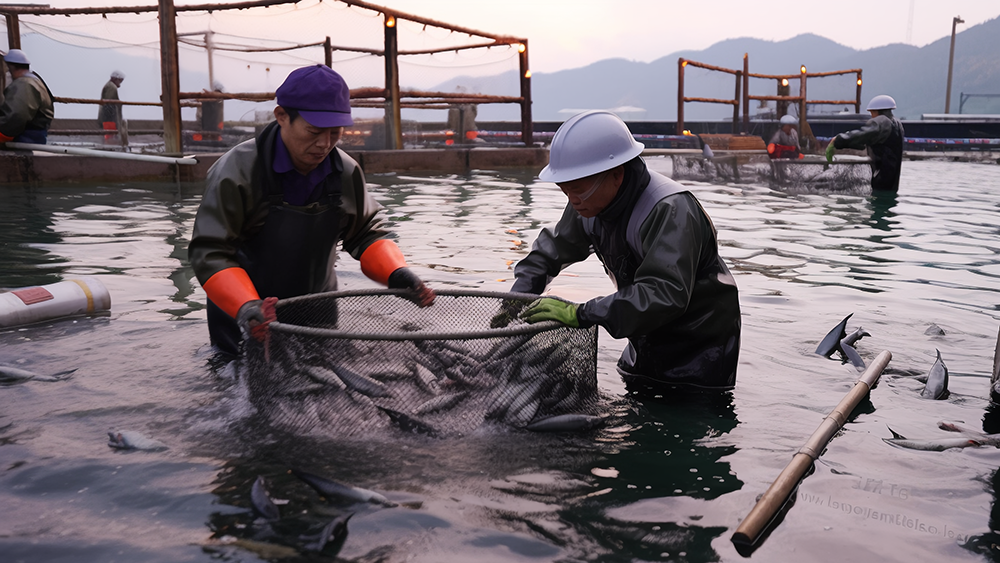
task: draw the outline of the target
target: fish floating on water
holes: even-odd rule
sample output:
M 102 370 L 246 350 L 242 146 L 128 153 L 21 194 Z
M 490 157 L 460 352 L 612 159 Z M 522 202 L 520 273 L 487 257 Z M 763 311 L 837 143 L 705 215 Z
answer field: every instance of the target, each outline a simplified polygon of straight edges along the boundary
M 336 517 L 327 524 L 320 533 L 313 535 L 301 535 L 298 539 L 309 541 L 303 548 L 310 551 L 322 552 L 326 546 L 341 542 L 346 539 L 348 531 L 347 524 L 350 519 L 355 513 L 351 512 Z
M 121 431 L 108 431 L 109 440 L 108 444 L 111 448 L 130 450 L 153 451 L 161 451 L 169 448 L 162 442 L 147 437 L 139 432 L 125 430 Z
M 1000 434 L 988 434 L 965 428 L 953 423 L 939 422 L 940 429 L 961 434 L 958 438 L 922 440 L 911 440 L 889 428 L 894 438 L 882 438 L 885 442 L 898 447 L 927 451 L 942 451 L 947 449 L 958 448 L 988 446 L 1000 447 Z
M 264 480 L 262 476 L 258 476 L 251 488 L 251 502 L 254 509 L 260 516 L 269 521 L 274 521 L 280 519 L 280 511 L 267 492 Z
M 382 495 L 376 492 L 342 484 L 320 476 L 296 469 L 290 471 L 297 477 L 312 487 L 316 492 L 325 497 L 330 501 L 338 500 L 353 502 L 364 502 L 393 507 L 398 506 Z
M 31 380 L 35 381 L 52 382 L 61 381 L 69 378 L 70 375 L 76 371 L 76 368 L 60 372 L 50 375 L 36 373 L 13 366 L 0 365 L 0 383 L 16 383 L 25 382 Z
M 595 428 L 605 423 L 604 417 L 581 414 L 563 414 L 536 420 L 528 424 L 526 428 L 531 431 L 538 432 L 568 432 L 588 430 Z
M 921 391 L 921 396 L 928 399 L 938 400 L 947 398 L 949 394 L 948 387 L 948 371 L 941 357 L 940 351 L 936 350 L 937 356 L 935 361 L 928 373 L 925 388 Z
M 860 326 L 848 334 L 846 330 L 847 321 L 854 315 L 852 313 L 847 316 L 825 336 L 817 347 L 815 353 L 828 358 L 835 352 L 839 352 L 843 359 L 850 362 L 858 369 L 865 369 L 865 363 L 856 350 L 854 346 L 861 338 L 871 335 Z

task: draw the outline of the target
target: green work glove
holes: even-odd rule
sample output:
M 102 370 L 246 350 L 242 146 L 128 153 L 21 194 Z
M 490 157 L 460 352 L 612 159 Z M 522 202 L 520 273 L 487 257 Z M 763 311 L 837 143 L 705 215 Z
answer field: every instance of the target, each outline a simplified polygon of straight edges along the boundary
M 551 298 L 544 297 L 534 301 L 520 315 L 520 317 L 530 323 L 538 322 L 548 320 L 553 320 L 574 328 L 579 328 L 579 323 L 577 317 L 577 311 L 578 305 Z
M 826 158 L 828 162 L 832 162 L 834 154 L 836 150 L 833 140 L 832 139 L 826 150 Z

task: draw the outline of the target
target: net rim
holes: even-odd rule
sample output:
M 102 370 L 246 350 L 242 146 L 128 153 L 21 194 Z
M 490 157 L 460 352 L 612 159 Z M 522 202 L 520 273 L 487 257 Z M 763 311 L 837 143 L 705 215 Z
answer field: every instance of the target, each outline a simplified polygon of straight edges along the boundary
M 305 336 L 361 340 L 386 341 L 427 340 L 461 340 L 497 338 L 539 333 L 560 328 L 573 328 L 556 321 L 545 321 L 513 327 L 492 328 L 487 330 L 455 332 L 401 332 L 397 334 L 356 332 L 302 326 L 274 321 L 269 324 L 269 330 Z M 352 290 L 334 291 L 310 294 L 283 299 L 276 302 L 276 307 L 319 299 L 383 295 L 389 295 L 404 298 L 409 293 L 405 289 L 358 289 Z M 523 301 L 528 303 L 543 296 L 528 293 L 485 291 L 454 289 L 436 289 L 435 294 L 439 296 L 460 297 L 483 297 Z M 546 297 L 569 302 L 556 296 L 547 295 Z

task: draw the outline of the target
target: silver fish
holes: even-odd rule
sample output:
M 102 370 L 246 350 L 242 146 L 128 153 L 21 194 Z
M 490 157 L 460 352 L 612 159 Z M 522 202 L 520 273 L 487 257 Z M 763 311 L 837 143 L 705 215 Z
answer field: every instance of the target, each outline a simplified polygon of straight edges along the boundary
M 971 435 L 965 434 L 961 437 L 955 438 L 932 440 L 911 440 L 897 433 L 890 428 L 893 438 L 882 438 L 885 442 L 898 447 L 927 451 L 942 451 L 947 449 L 958 448 L 988 446 L 1000 447 L 1000 434 L 985 434 L 979 433 Z
M 277 506 L 272 500 L 267 492 L 264 480 L 262 476 L 258 476 L 251 488 L 251 503 L 256 512 L 266 520 L 273 521 L 280 519 L 280 512 Z
M 0 383 L 24 382 L 30 380 L 48 382 L 54 382 L 66 379 L 77 370 L 76 368 L 60 372 L 50 375 L 37 373 L 12 366 L 0 365 Z
M 604 420 L 602 417 L 582 414 L 564 414 L 540 419 L 533 421 L 525 427 L 529 430 L 537 432 L 567 432 L 588 430 L 603 424 Z
M 108 445 L 113 448 L 122 449 L 132 449 L 146 451 L 159 451 L 169 449 L 165 444 L 154 439 L 149 438 L 138 432 L 132 431 L 125 430 L 121 431 L 108 431 L 109 440 Z
M 425 391 L 431 394 L 436 395 L 440 393 L 440 388 L 434 375 L 429 369 L 419 362 L 416 362 L 413 369 L 418 385 Z
M 450 408 L 457 404 L 467 396 L 469 392 L 461 391 L 440 395 L 432 398 L 413 409 L 412 414 L 419 415 L 434 412 Z
M 941 357 L 940 351 L 936 349 L 937 355 L 936 360 L 928 372 L 927 381 L 925 387 L 921 393 L 922 397 L 936 400 L 948 398 L 948 371 Z
M 847 316 L 825 336 L 816 349 L 815 353 L 829 358 L 833 353 L 839 350 L 839 344 L 846 336 L 846 324 L 853 314 L 852 313 Z
M 292 473 L 312 487 L 315 491 L 329 500 L 340 499 L 355 502 L 367 502 L 391 507 L 398 506 L 382 495 L 376 492 L 360 488 L 344 485 L 317 475 L 296 469 L 291 469 Z
M 306 373 L 317 382 L 336 387 L 341 390 L 346 390 L 347 386 L 346 385 L 337 374 L 328 369 L 318 366 L 306 366 L 305 369 Z
M 305 550 L 320 552 L 329 544 L 337 542 L 346 538 L 348 532 L 347 523 L 354 513 L 353 512 L 338 516 L 328 523 L 319 534 L 310 536 L 299 536 L 303 540 L 308 540 L 311 542 L 304 545 Z

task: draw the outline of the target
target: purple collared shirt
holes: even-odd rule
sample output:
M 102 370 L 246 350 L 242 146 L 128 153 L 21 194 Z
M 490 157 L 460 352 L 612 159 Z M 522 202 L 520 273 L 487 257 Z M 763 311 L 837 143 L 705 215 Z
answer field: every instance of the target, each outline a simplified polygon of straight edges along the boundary
M 284 144 L 279 131 L 276 139 L 273 169 L 280 180 L 282 186 L 284 201 L 291 205 L 300 206 L 307 205 L 317 201 L 324 195 L 323 186 L 325 178 L 333 171 L 332 161 L 329 157 L 313 170 L 304 176 L 295 169 L 287 148 Z

